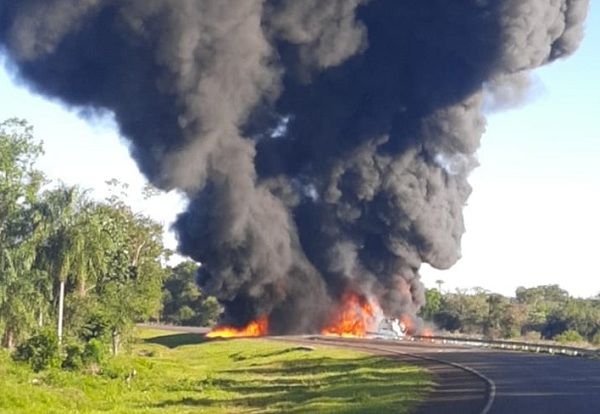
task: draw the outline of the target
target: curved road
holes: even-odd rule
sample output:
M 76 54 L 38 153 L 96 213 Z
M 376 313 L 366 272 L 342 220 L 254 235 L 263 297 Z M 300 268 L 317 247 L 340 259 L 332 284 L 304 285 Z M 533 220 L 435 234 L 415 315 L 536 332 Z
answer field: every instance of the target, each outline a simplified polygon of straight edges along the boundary
M 432 344 L 419 342 L 360 339 L 347 339 L 315 336 L 311 337 L 274 337 L 269 339 L 352 348 L 410 361 L 431 370 L 437 378 L 438 387 L 430 396 L 429 400 L 418 409 L 418 414 L 591 414 L 600 414 L 600 361 L 566 356 L 492 350 L 466 346 Z M 152 326 L 161 329 L 201 333 L 208 332 L 204 328 Z
M 419 413 L 453 413 L 460 414 L 468 412 L 494 414 L 600 414 L 600 361 L 596 360 L 554 355 L 492 350 L 463 346 L 447 346 L 436 344 L 396 341 L 351 340 L 315 337 L 312 342 L 377 351 L 384 350 L 410 354 L 415 357 L 425 358 L 434 366 L 432 360 L 450 362 L 455 368 L 459 365 L 480 374 L 480 379 L 469 382 L 462 396 L 451 389 L 448 393 L 443 391 L 444 384 L 450 378 L 438 377 L 443 392 L 434 392 L 433 399 Z M 473 397 L 475 382 L 479 382 L 479 389 L 483 391 L 484 404 Z M 456 399 L 465 399 L 470 402 L 468 411 L 448 406 L 458 406 Z M 486 379 L 491 382 L 486 386 Z

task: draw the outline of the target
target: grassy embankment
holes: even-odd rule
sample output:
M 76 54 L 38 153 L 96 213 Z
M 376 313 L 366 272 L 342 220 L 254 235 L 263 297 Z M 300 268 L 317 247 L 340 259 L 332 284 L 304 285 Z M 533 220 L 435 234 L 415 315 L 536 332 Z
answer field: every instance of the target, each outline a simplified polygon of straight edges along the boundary
M 262 340 L 204 341 L 201 335 L 142 330 L 138 341 L 127 355 L 123 355 L 109 361 L 99 374 L 69 372 L 54 370 L 34 374 L 28 367 L 13 363 L 5 352 L 0 352 L 0 413 L 95 413 L 100 412 L 123 413 L 385 413 L 410 413 L 433 383 L 430 374 L 415 367 L 357 352 L 330 349 L 302 350 L 290 344 L 274 343 Z M 135 369 L 137 374 L 130 382 L 125 379 Z

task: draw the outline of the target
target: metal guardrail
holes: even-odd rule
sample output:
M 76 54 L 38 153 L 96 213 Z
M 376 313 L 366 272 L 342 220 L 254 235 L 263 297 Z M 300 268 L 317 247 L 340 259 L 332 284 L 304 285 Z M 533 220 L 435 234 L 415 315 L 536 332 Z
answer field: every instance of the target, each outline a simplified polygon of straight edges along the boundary
M 600 359 L 600 349 L 575 347 L 556 344 L 533 343 L 525 342 L 498 340 L 494 340 L 471 338 L 464 338 L 441 336 L 411 336 L 410 340 L 436 343 L 453 344 L 458 344 L 491 348 L 541 353 L 556 354 L 571 356 L 586 357 L 596 358 Z

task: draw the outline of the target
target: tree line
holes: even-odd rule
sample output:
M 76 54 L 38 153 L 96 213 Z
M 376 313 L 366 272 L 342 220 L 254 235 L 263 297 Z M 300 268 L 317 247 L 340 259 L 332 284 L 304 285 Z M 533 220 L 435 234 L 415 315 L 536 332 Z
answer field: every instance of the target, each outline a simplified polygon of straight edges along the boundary
M 163 226 L 150 217 L 135 211 L 125 202 L 125 186 L 113 180 L 108 183 L 113 190 L 110 196 L 101 200 L 94 199 L 82 188 L 49 182 L 35 164 L 43 152 L 43 145 L 34 138 L 31 127 L 24 120 L 10 119 L 0 124 L 0 343 L 3 348 L 16 349 L 17 357 L 33 363 L 39 370 L 61 359 L 63 365 L 76 367 L 86 359 L 96 361 L 104 346 L 116 354 L 123 339 L 128 337 L 135 323 L 149 320 L 182 325 L 211 326 L 215 324 L 222 310 L 215 298 L 205 296 L 194 280 L 197 266 L 194 262 L 183 262 L 173 267 L 168 265 L 170 252 L 163 244 Z M 499 338 L 549 339 L 568 342 L 589 342 L 600 345 L 600 296 L 589 299 L 574 298 L 557 285 L 551 285 L 517 289 L 515 297 L 507 297 L 481 289 L 463 290 L 442 293 L 440 288 L 426 290 L 426 302 L 419 315 L 445 331 Z M 150 186 L 144 191 L 149 195 L 155 192 Z
M 582 343 L 587 342 L 600 346 L 600 295 L 586 299 L 573 297 L 558 285 L 553 284 L 529 288 L 521 287 L 517 288 L 514 297 L 508 297 L 478 288 L 442 293 L 440 288 L 426 290 L 426 304 L 420 311 L 420 316 L 433 323 L 442 330 L 449 332 L 480 336 L 495 339 L 550 340 L 566 343 Z
M 88 351 L 95 355 L 103 345 L 116 354 L 122 341 L 132 330 L 135 323 L 150 320 L 166 320 L 171 323 L 214 324 L 221 309 L 214 298 L 204 298 L 194 281 L 195 264 L 184 262 L 172 268 L 167 265 L 170 251 L 164 247 L 162 225 L 146 215 L 134 211 L 124 202 L 123 185 L 114 180 L 108 182 L 112 190 L 110 196 L 101 200 L 93 199 L 83 188 L 50 182 L 36 166 L 37 159 L 43 154 L 43 145 L 34 138 L 31 126 L 24 120 L 10 119 L 0 124 L 0 341 L 3 348 L 16 349 L 23 358 L 30 359 L 51 349 L 54 354 L 71 350 L 70 359 L 83 357 L 89 344 L 94 344 Z

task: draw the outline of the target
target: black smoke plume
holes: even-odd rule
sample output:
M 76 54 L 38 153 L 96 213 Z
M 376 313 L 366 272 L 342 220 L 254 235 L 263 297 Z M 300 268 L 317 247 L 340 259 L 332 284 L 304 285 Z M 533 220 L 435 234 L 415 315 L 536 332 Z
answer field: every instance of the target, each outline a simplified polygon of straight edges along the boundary
M 423 288 L 417 272 L 424 261 L 441 270 L 451 266 L 460 258 L 460 242 L 464 229 L 461 211 L 471 191 L 466 177 L 477 164 L 475 154 L 486 125 L 482 115 L 483 89 L 518 92 L 527 71 L 573 53 L 581 39 L 589 0 L 50 0 L 0 0 L 0 43 L 15 75 L 37 92 L 76 109 L 113 112 L 122 135 L 131 141 L 131 153 L 143 173 L 158 187 L 184 191 L 191 203 L 176 223 L 181 252 L 202 263 L 198 278 L 202 286 L 225 305 L 229 322 L 238 325 L 269 314 L 271 332 L 313 332 L 327 324 L 339 298 L 348 290 L 379 301 L 388 316 L 414 315 L 423 302 Z

